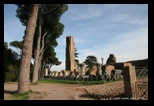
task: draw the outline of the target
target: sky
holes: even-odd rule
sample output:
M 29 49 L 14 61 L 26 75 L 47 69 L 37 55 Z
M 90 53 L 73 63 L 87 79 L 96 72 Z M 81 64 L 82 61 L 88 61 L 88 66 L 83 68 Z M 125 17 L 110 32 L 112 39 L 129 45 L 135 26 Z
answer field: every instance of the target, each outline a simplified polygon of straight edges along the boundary
M 104 58 L 104 63 L 105 63 L 110 54 L 114 54 L 116 58 L 117 62 L 127 62 L 125 61 L 144 59 L 148 58 L 148 4 L 68 4 L 68 9 L 61 17 L 60 22 L 64 24 L 65 28 L 63 34 L 57 39 L 58 45 L 55 49 L 57 56 L 62 63 L 61 65 L 51 67 L 51 71 L 60 71 L 65 69 L 65 63 L 66 41 L 66 36 L 73 36 L 74 38 L 75 46 L 77 50 L 79 63 L 85 62 L 86 57 L 90 55 L 94 55 L 97 59 L 100 64 L 101 62 L 101 58 Z M 24 34 L 25 27 L 21 24 L 18 18 L 16 18 L 16 12 L 17 6 L 12 4 L 4 4 L 4 41 L 8 43 L 16 40 L 21 41 Z M 14 48 L 10 47 L 11 49 L 15 50 Z

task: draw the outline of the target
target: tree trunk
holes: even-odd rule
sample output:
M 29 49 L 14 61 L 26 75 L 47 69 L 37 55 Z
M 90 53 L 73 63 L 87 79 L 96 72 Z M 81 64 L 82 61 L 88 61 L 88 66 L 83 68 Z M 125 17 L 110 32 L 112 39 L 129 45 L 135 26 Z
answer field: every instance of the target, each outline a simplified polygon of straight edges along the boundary
M 20 67 L 19 79 L 18 84 L 18 92 L 19 94 L 24 93 L 28 91 L 29 91 L 30 75 L 30 68 L 32 53 L 33 38 L 34 36 L 36 25 L 38 12 L 39 6 L 39 4 L 33 4 L 31 11 L 31 13 L 28 20 L 27 24 L 25 37 L 23 47 L 21 60 Z
M 38 72 L 42 72 L 41 71 L 42 63 L 42 57 L 43 59 L 42 55 L 43 57 L 43 52 L 41 52 L 39 58 L 38 65 L 39 63 Z M 41 73 L 37 73 L 39 74 Z
M 45 66 L 45 61 L 43 61 L 42 64 L 41 69 L 39 71 L 39 80 L 42 79 L 42 72 Z
M 47 34 L 47 33 L 46 31 L 42 38 L 42 43 L 41 41 L 42 45 L 40 49 L 38 63 L 38 75 L 39 75 L 41 71 L 42 61 L 44 50 L 44 38 Z
M 39 13 L 39 35 L 37 39 L 37 48 L 36 46 L 34 57 L 35 57 L 34 66 L 33 74 L 32 83 L 34 83 L 38 81 L 38 77 L 39 65 L 39 61 L 40 49 L 41 35 L 41 24 L 42 18 L 41 17 L 41 13 Z
M 41 76 L 42 75 L 43 78 L 45 76 L 46 64 L 46 62 L 43 68 Z

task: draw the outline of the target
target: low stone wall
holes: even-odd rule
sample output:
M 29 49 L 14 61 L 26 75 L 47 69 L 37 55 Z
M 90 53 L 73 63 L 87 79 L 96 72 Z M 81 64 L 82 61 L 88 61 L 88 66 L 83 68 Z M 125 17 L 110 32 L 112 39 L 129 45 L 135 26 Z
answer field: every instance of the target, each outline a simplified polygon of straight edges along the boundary
M 132 64 L 130 63 L 115 63 L 114 65 L 115 69 L 122 69 L 122 71 L 124 67 L 128 66 L 132 66 Z

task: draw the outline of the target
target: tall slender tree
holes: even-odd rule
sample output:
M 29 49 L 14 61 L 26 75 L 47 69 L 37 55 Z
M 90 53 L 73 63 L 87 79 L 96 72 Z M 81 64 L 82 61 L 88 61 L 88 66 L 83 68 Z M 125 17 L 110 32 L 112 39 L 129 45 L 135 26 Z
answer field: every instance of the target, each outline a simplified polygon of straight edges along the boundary
M 38 80 L 38 76 L 39 64 L 39 60 L 40 48 L 41 44 L 40 46 L 41 41 L 40 43 L 41 39 L 41 36 L 42 32 L 41 34 L 42 29 L 41 31 L 42 25 L 42 15 L 41 8 L 39 9 L 38 18 L 38 24 L 39 30 L 37 40 L 37 44 L 36 48 L 34 52 L 34 59 L 35 57 L 34 64 L 34 69 L 33 73 L 32 82 L 34 83 Z M 45 34 L 44 37 L 46 34 L 45 32 Z
M 34 83 L 35 82 L 38 80 L 38 73 L 39 73 L 43 72 L 40 70 L 44 68 L 41 67 L 44 67 L 46 60 L 47 60 L 46 57 L 50 57 L 43 54 L 48 51 L 47 50 L 47 49 L 52 47 L 56 47 L 58 44 L 56 40 L 56 39 L 61 36 L 64 28 L 64 26 L 63 24 L 59 22 L 61 16 L 67 9 L 68 8 L 66 4 L 41 4 L 39 9 L 37 25 L 33 41 L 33 53 L 32 57 L 33 57 L 35 62 L 34 63 L 34 69 L 32 82 Z M 19 18 L 23 25 L 27 25 L 27 20 L 28 20 L 27 16 L 29 13 L 29 9 L 30 5 L 29 4 L 25 4 L 21 9 L 17 11 L 17 17 Z M 52 50 L 51 52 L 53 52 Z M 42 64 L 43 62 L 43 66 Z
M 33 39 L 35 32 L 36 25 L 38 12 L 39 6 L 39 4 L 31 4 L 29 17 L 27 22 L 26 29 L 26 33 L 24 38 L 24 42 L 22 51 L 22 55 L 21 59 L 20 68 L 19 78 L 18 85 L 18 92 L 19 94 L 24 93 L 28 91 L 29 91 L 30 75 L 30 68 L 32 53 Z M 23 5 L 18 5 L 18 9 L 21 8 L 23 8 L 21 7 L 25 5 Z
M 38 18 L 37 25 L 34 38 L 33 41 L 33 56 L 35 61 L 34 64 L 34 68 L 33 79 L 32 81 L 33 83 L 37 81 L 38 79 L 38 73 L 41 72 L 40 70 L 42 66 L 42 63 L 44 63 L 46 57 L 44 54 L 48 48 L 52 47 L 56 47 L 58 44 L 56 40 L 56 39 L 61 36 L 64 28 L 64 25 L 58 21 L 60 21 L 61 14 L 62 15 L 67 9 L 67 5 L 65 4 L 41 4 L 39 9 Z M 21 10 L 20 8 L 21 13 L 20 15 L 18 11 L 18 16 L 20 19 L 23 25 L 26 25 L 27 21 L 27 16 L 29 12 L 28 7 L 29 9 L 29 5 L 28 4 L 26 5 Z M 53 52 L 52 50 L 51 52 Z M 45 56 L 45 58 L 43 57 Z
M 38 27 L 38 31 L 40 35 L 42 31 L 42 36 L 40 40 L 39 37 L 37 37 L 37 43 L 36 48 L 34 54 L 36 60 L 35 62 L 36 68 L 34 68 L 34 72 L 33 77 L 34 80 L 32 82 L 34 83 L 38 80 L 39 76 L 38 78 L 39 73 L 41 73 L 42 62 L 45 56 L 45 58 L 48 56 L 48 58 L 50 57 L 48 54 L 47 56 L 43 54 L 48 51 L 46 50 L 49 48 L 56 47 L 58 44 L 56 40 L 61 35 L 63 31 L 64 25 L 59 22 L 60 18 L 60 17 L 67 9 L 67 5 L 63 4 L 46 4 L 42 4 L 41 7 L 39 18 L 40 19 L 38 23 L 39 29 Z M 57 57 L 53 56 L 55 57 L 49 59 L 50 60 L 52 59 L 54 60 L 49 62 L 53 62 L 49 64 L 56 64 L 54 62 L 55 60 L 55 62 L 59 61 L 54 59 Z M 51 51 L 51 55 L 53 53 L 54 51 Z M 53 65 L 49 65 L 51 66 Z

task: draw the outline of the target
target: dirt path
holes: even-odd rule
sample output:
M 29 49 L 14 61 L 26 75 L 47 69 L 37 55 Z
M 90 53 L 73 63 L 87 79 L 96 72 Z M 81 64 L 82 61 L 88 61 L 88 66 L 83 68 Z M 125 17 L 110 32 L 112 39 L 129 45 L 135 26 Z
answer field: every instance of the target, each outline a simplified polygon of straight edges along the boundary
M 81 92 L 82 92 L 81 90 L 77 90 L 77 86 L 78 87 L 82 85 L 72 84 L 74 85 L 70 84 L 48 84 L 40 83 L 37 85 L 32 85 L 31 88 L 33 91 L 42 92 L 44 92 L 44 95 L 46 95 L 40 98 L 34 98 L 36 97 L 29 98 L 34 100 L 36 99 L 39 100 L 75 100 L 76 95 Z
M 104 84 L 94 85 L 88 85 L 70 84 L 59 84 L 61 83 L 55 84 L 51 84 L 39 83 L 36 85 L 30 85 L 30 89 L 34 92 L 29 99 L 30 100 L 93 100 L 108 99 L 109 97 L 113 97 L 120 94 L 123 94 L 124 92 L 123 82 L 122 81 L 118 81 L 118 82 Z M 4 96 L 5 100 L 12 100 L 11 95 L 13 92 L 17 90 L 17 83 L 4 83 Z

